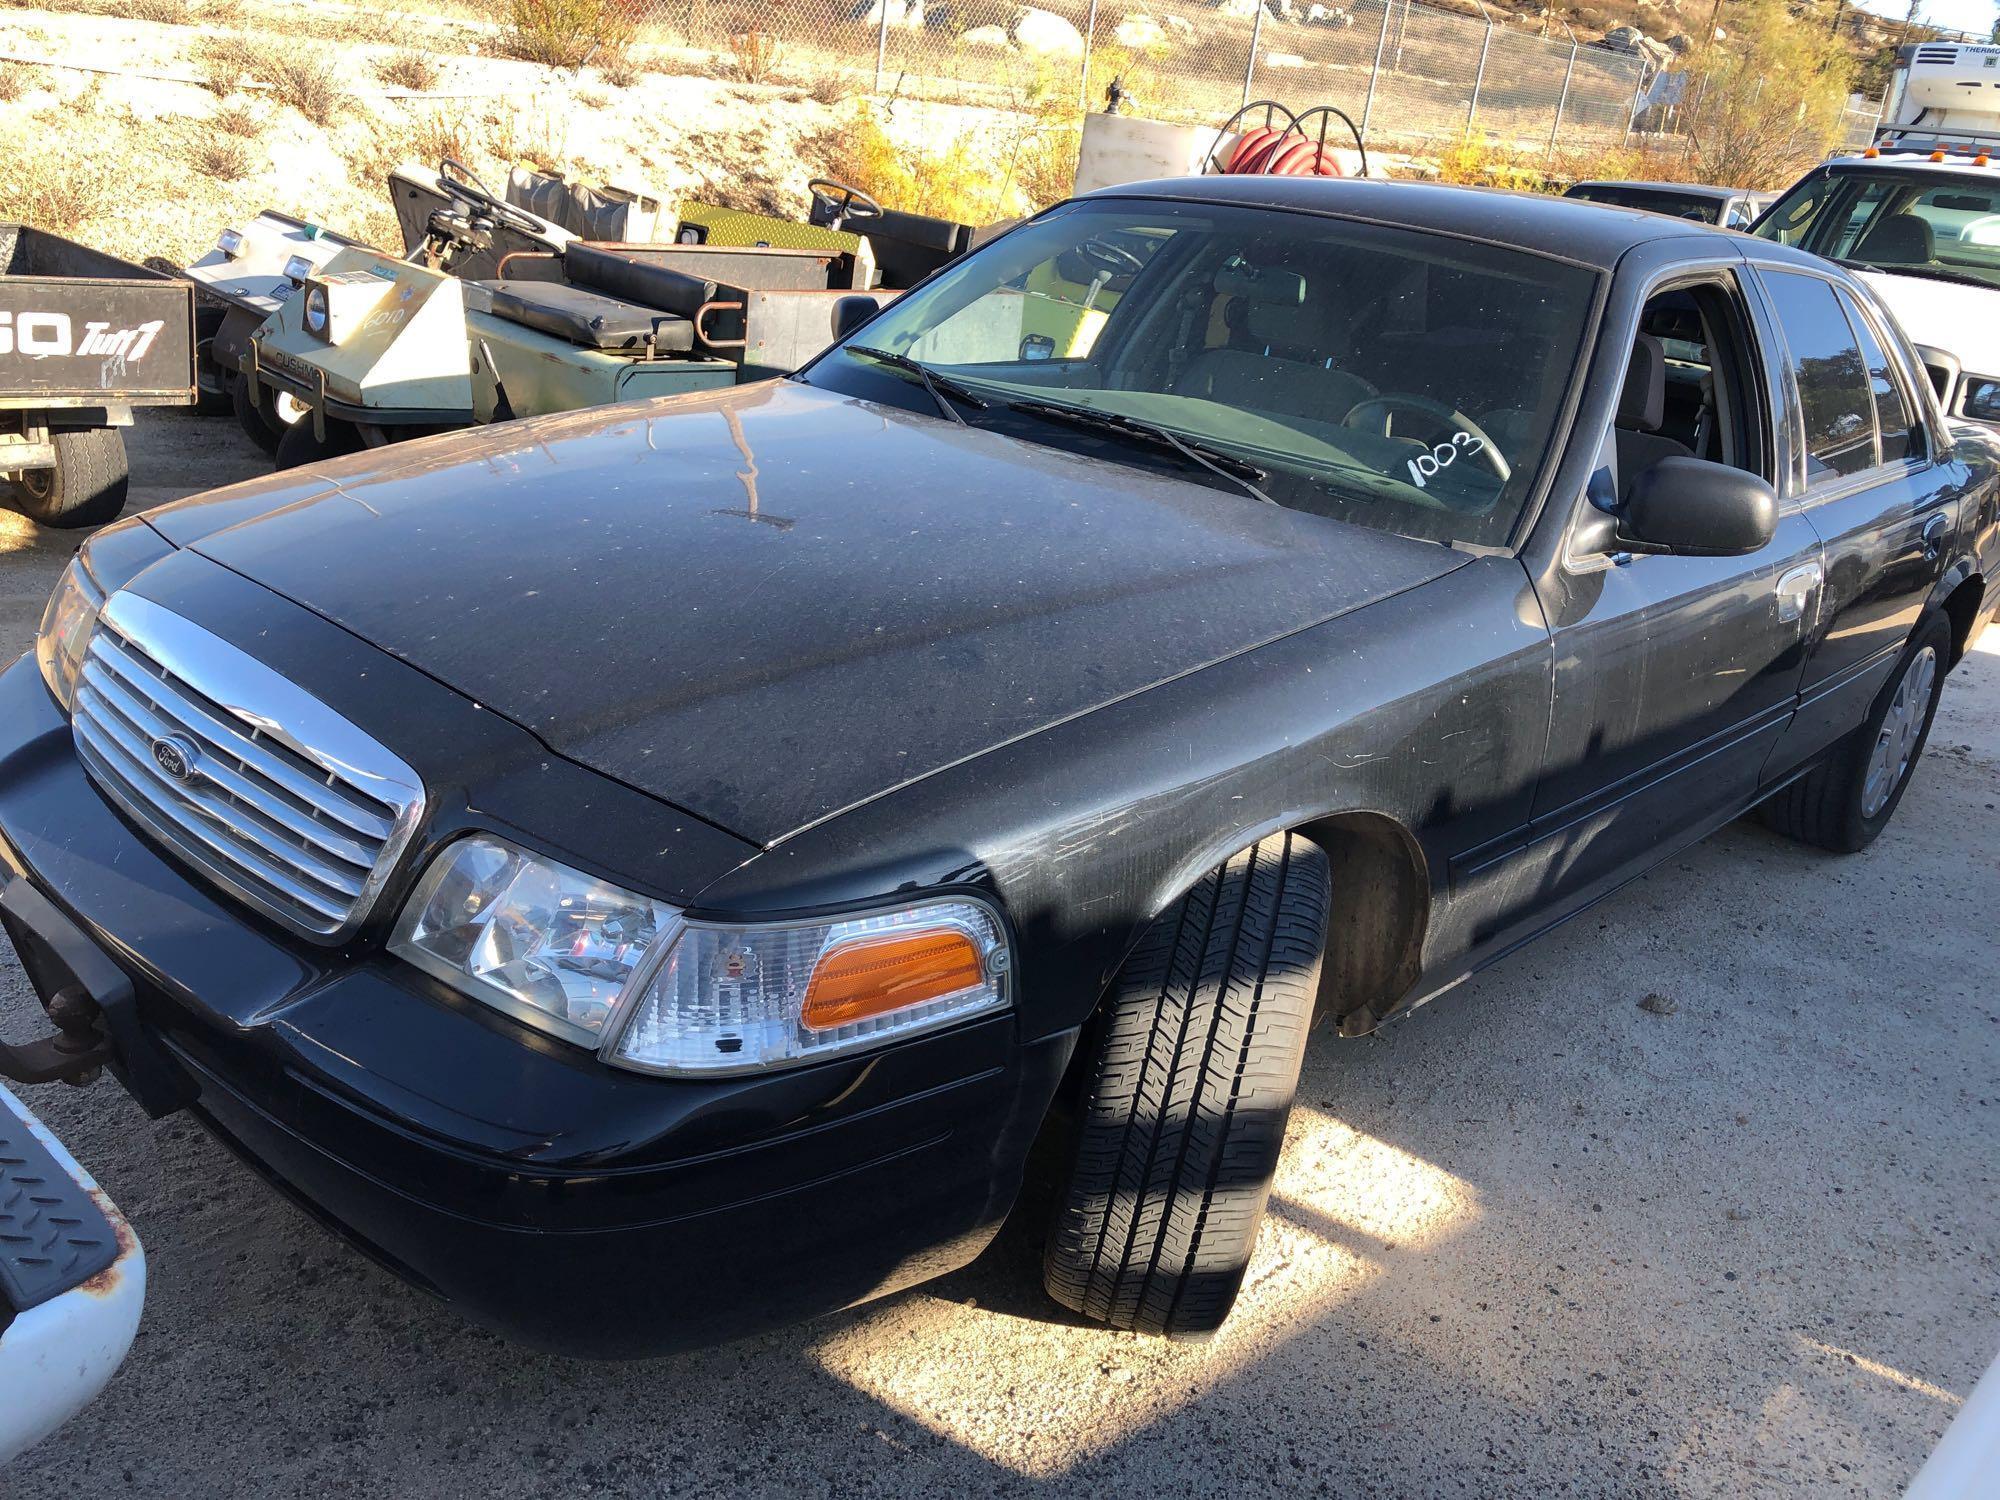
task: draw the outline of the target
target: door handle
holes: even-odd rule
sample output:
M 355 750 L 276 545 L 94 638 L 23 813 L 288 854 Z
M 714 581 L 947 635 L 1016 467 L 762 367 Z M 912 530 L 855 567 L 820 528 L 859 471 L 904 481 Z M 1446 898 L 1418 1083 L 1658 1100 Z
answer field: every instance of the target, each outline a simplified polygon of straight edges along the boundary
M 1823 581 L 1823 569 L 1817 561 L 1793 567 L 1780 576 L 1775 585 L 1779 622 L 1792 622 L 1802 620 L 1814 594 Z

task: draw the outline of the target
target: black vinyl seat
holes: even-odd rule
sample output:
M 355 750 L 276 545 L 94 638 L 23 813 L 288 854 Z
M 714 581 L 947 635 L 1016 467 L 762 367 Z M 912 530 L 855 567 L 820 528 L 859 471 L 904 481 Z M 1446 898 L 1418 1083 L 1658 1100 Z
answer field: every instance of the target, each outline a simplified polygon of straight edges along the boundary
M 694 333 L 691 318 L 614 297 L 584 287 L 538 280 L 503 280 L 484 283 L 491 294 L 493 315 L 586 349 L 634 353 L 646 349 L 649 339 L 655 353 L 687 353 L 693 349 Z
M 1621 495 L 1628 493 L 1636 475 L 1667 456 L 1690 457 L 1692 451 L 1686 444 L 1658 432 L 1666 417 L 1666 359 L 1661 339 L 1646 332 L 1636 336 L 1613 428 Z

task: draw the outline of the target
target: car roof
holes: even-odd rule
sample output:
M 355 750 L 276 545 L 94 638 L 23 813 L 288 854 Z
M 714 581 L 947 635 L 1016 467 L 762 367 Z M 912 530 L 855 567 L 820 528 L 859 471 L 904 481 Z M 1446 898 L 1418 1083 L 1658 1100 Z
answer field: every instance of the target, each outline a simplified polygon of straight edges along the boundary
M 1670 239 L 1704 242 L 1689 246 L 1691 255 L 1741 243 L 1737 232 L 1688 220 L 1670 219 L 1649 211 L 1549 195 L 1398 180 L 1212 175 L 1154 180 L 1109 187 L 1084 195 L 1086 199 L 1137 197 L 1234 204 L 1327 213 L 1483 239 L 1611 270 L 1634 247 Z M 1775 242 L 1760 242 L 1759 253 L 1787 251 Z M 1816 263 L 1818 258 L 1797 254 L 1802 263 Z
M 1635 189 L 1691 196 L 1722 198 L 1749 195 L 1747 190 L 1717 185 L 1643 180 L 1596 179 L 1576 182 L 1571 188 L 1572 192 L 1579 188 Z
M 1829 158 L 1818 170 L 1828 169 L 1857 171 L 1903 170 L 1958 177 L 1990 180 L 2000 189 L 2000 168 L 1976 166 L 1971 157 L 1959 153 L 1948 154 L 1945 160 L 1933 162 L 1928 151 L 1904 151 L 1890 149 L 1876 156 L 1848 155 Z

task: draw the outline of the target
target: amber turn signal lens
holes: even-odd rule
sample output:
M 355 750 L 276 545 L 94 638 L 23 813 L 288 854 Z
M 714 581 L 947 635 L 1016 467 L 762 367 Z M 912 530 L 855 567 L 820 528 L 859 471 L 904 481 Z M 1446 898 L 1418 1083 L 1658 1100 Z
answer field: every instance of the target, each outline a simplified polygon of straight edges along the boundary
M 933 929 L 858 939 L 833 949 L 820 959 L 809 982 L 801 1016 L 804 1027 L 817 1031 L 829 1030 L 977 987 L 984 979 L 980 952 L 971 937 L 954 929 Z

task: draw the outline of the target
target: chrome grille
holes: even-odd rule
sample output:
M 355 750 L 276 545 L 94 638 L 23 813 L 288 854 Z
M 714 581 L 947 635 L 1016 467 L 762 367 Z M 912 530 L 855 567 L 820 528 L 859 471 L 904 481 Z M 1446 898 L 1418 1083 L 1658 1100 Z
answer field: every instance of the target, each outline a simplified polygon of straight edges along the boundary
M 302 932 L 329 941 L 346 936 L 365 916 L 412 832 L 424 804 L 421 782 L 408 766 L 353 724 L 267 666 L 183 618 L 138 596 L 118 592 L 106 603 L 88 648 L 78 684 L 73 723 L 80 756 L 99 784 L 126 812 L 230 893 Z

